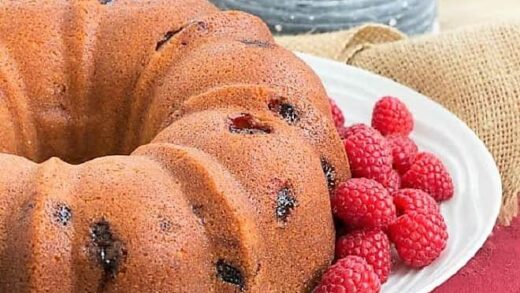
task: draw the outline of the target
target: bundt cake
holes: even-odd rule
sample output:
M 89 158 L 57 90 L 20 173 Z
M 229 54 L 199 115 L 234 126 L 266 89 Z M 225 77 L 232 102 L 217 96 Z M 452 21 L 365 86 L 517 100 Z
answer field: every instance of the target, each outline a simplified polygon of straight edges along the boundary
M 350 176 L 348 162 L 331 119 L 327 96 L 317 76 L 293 54 L 276 45 L 267 27 L 256 17 L 241 12 L 221 12 L 204 0 L 5 0 L 0 2 L 0 164 L 0 292 L 301 292 L 310 291 L 333 258 L 334 231 L 328 194 L 337 182 Z

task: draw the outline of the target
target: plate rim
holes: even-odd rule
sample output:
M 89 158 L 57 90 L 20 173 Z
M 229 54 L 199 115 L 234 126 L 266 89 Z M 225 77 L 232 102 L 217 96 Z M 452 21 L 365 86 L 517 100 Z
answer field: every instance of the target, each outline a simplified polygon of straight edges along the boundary
M 473 144 L 479 148 L 479 152 L 485 155 L 478 158 L 483 164 L 489 167 L 485 170 L 489 175 L 489 185 L 491 189 L 495 191 L 492 195 L 497 197 L 493 209 L 490 213 L 492 216 L 483 226 L 484 233 L 482 233 L 475 243 L 468 251 L 466 257 L 462 258 L 452 266 L 447 269 L 446 274 L 425 286 L 420 292 L 430 292 L 450 279 L 470 261 L 482 247 L 491 234 L 496 224 L 502 204 L 502 183 L 498 167 L 491 153 L 485 144 L 471 128 L 462 120 L 442 105 L 430 98 L 409 87 L 384 76 L 340 62 L 300 52 L 294 53 L 312 68 L 321 80 L 322 78 L 319 73 L 315 69 L 312 63 L 322 63 L 328 67 L 335 68 L 341 71 L 349 71 L 352 73 L 368 79 L 377 79 L 384 85 L 395 88 L 399 88 L 404 91 L 421 98 L 422 102 L 426 103 L 430 107 L 436 107 L 435 111 L 439 111 L 444 112 L 445 117 L 460 125 L 469 135 Z

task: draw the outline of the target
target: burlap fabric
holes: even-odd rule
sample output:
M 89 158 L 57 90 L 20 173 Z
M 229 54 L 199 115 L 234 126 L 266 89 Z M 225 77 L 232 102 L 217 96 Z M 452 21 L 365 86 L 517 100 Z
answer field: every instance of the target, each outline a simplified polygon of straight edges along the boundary
M 278 38 L 279 43 L 291 49 L 334 59 L 381 74 L 417 90 L 445 106 L 468 124 L 486 144 L 493 155 L 501 172 L 504 190 L 502 211 L 500 217 L 500 222 L 507 225 L 518 212 L 518 196 L 520 196 L 520 21 L 499 24 L 469 27 L 441 34 L 408 39 L 400 33 L 390 28 L 378 25 L 370 25 L 352 30 L 319 35 L 313 35 Z

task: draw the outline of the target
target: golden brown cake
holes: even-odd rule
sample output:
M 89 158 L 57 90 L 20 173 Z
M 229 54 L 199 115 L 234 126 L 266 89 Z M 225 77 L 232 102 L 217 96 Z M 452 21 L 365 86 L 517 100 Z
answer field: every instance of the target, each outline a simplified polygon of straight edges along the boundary
M 221 12 L 204 0 L 5 0 L 0 3 L 0 159 L 0 292 L 299 292 L 310 291 L 333 258 L 334 233 L 328 193 L 340 181 L 351 176 L 346 156 L 331 119 L 327 96 L 317 76 L 292 53 L 276 45 L 267 27 L 256 17 L 241 12 Z

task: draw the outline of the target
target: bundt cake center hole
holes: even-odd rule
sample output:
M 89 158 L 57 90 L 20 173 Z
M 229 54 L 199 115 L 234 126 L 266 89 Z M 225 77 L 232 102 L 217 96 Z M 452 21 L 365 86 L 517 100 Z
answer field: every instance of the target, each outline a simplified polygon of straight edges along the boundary
M 248 134 L 268 134 L 272 132 L 272 127 L 265 123 L 260 121 L 254 117 L 250 114 L 246 113 L 242 113 L 237 115 L 229 117 L 229 131 L 233 133 Z

